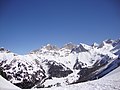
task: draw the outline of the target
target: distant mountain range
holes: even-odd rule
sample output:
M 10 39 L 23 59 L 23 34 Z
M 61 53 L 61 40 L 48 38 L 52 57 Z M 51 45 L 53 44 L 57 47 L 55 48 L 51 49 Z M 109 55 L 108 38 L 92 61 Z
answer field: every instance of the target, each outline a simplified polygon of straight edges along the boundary
M 110 72 L 120 66 L 120 39 L 116 40 L 107 39 L 100 44 L 95 43 L 91 45 L 88 45 L 80 43 L 80 45 L 76 45 L 71 43 L 69 43 L 60 48 L 56 46 L 48 44 L 47 45 L 35 50 L 31 51 L 29 54 L 25 55 L 19 55 L 12 52 L 4 48 L 0 48 L 0 72 L 1 76 L 2 76 L 15 85 L 21 88 L 26 88 L 24 89 L 31 88 L 39 88 L 56 87 L 69 85 L 88 81 L 98 79 L 102 77 Z

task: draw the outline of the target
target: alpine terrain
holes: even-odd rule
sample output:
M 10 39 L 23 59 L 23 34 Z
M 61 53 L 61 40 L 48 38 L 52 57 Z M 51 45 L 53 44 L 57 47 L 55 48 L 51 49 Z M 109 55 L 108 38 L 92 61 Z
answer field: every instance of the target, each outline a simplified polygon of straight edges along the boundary
M 15 90 L 22 88 L 23 89 L 52 89 L 57 90 L 54 88 L 58 88 L 58 90 L 60 90 L 64 88 L 68 90 L 81 90 L 85 89 L 90 90 L 98 90 L 96 89 L 103 90 L 107 90 L 105 89 L 111 90 L 115 89 L 119 90 L 120 88 L 120 75 L 119 77 L 120 71 L 120 39 L 115 40 L 107 39 L 100 44 L 94 43 L 92 45 L 88 45 L 80 43 L 81 44 L 77 45 L 70 43 L 66 44 L 62 47 L 60 48 L 56 46 L 48 44 L 47 45 L 40 48 L 32 51 L 26 55 L 19 55 L 8 50 L 2 47 L 0 49 L 0 78 L 1 82 L 0 83 L 3 81 L 7 83 L 11 82 L 16 89 Z M 5 85 L 3 85 L 1 86 L 0 85 L 0 90 L 5 88 L 1 87 Z M 3 80 L 4 78 L 9 81 L 7 81 Z M 12 90 L 14 89 L 10 89 L 8 90 Z

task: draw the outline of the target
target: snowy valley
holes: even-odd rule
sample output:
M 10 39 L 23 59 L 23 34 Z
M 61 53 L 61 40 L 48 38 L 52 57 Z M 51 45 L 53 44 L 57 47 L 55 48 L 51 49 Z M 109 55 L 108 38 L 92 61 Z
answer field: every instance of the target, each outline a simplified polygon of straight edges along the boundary
M 104 41 L 100 44 L 93 43 L 92 45 L 88 45 L 80 43 L 79 45 L 74 45 L 76 44 L 69 43 L 60 48 L 56 46 L 52 45 L 49 44 L 38 49 L 31 51 L 29 54 L 25 55 L 19 55 L 12 52 L 4 48 L 0 48 L 0 75 L 1 73 L 0 79 L 0 83 L 5 83 L 0 86 L 0 90 L 3 90 L 4 84 L 11 82 L 10 87 L 12 84 L 17 85 L 13 87 L 17 89 L 33 89 L 58 90 L 62 90 L 60 89 L 67 90 L 119 90 L 120 88 L 120 75 L 119 77 L 120 71 L 120 39 L 116 40 L 113 40 L 109 39 Z M 9 87 L 5 87 L 10 89 L 7 89 L 6 90 L 13 90 L 13 88 L 11 89 Z M 5 77 L 7 81 L 4 80 Z

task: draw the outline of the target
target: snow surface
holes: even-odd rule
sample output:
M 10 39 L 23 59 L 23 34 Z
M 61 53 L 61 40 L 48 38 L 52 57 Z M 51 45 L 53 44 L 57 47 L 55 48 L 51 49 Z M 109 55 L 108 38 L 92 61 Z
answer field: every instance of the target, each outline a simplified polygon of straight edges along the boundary
M 46 88 L 34 89 L 26 89 L 29 90 L 120 90 L 120 67 L 118 67 L 118 68 L 114 70 L 104 77 L 103 78 L 92 81 L 90 81 L 82 83 L 65 86 L 59 87 Z
M 120 67 L 118 67 L 118 68 L 114 70 L 104 77 L 100 79 L 92 81 L 85 82 L 83 83 L 75 84 L 67 86 L 57 87 L 47 88 L 33 89 L 22 89 L 25 90 L 120 90 Z M 0 76 L 0 90 L 20 90 L 20 89 L 12 84 L 11 83 Z
M 20 88 L 14 85 L 5 79 L 0 75 L 0 90 L 20 90 Z

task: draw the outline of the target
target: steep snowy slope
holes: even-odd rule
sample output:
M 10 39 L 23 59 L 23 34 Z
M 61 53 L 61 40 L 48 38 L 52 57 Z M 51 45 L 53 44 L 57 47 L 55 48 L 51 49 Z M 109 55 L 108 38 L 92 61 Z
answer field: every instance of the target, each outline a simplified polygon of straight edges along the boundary
M 115 69 L 103 77 L 104 78 L 105 78 L 117 73 L 120 73 L 120 65 L 119 67 Z M 118 78 L 120 78 L 119 75 Z M 117 76 L 116 75 L 116 77 L 117 77 Z
M 0 75 L 0 90 L 20 90 L 20 88 L 14 85 L 5 79 Z
M 39 89 L 36 90 L 120 90 L 120 75 L 119 77 L 120 73 L 120 67 L 118 67 L 118 68 L 114 70 L 109 74 L 99 79 L 93 81 L 83 82 L 85 83 L 74 84 L 67 86 L 57 87 L 47 88 L 41 89 L 43 88 Z M 33 88 L 32 90 L 34 90 Z
M 120 72 L 120 67 L 118 67 L 118 68 L 114 70 L 107 75 L 100 79 L 99 79 L 92 81 L 85 82 L 83 83 L 75 84 L 67 86 L 59 87 L 45 88 L 41 89 L 43 88 L 37 89 L 26 89 L 29 90 L 119 90 L 120 88 L 120 76 L 119 78 Z M 19 88 L 13 85 L 8 81 L 4 79 L 4 78 L 0 76 L 0 90 L 20 90 Z

